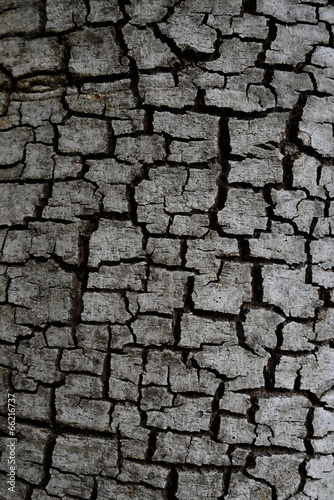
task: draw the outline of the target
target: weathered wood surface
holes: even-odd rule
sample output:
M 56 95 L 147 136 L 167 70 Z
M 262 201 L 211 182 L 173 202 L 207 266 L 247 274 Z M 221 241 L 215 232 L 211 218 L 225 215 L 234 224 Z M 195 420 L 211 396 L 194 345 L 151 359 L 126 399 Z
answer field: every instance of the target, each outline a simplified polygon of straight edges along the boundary
M 332 0 L 275 0 L 2 0 L 0 7 L 0 371 L 1 417 L 0 498 L 20 500 L 159 500 L 265 500 L 330 500 L 334 498 L 334 246 L 333 35 L 334 9 Z M 16 395 L 17 441 L 16 493 L 7 491 L 7 392 Z

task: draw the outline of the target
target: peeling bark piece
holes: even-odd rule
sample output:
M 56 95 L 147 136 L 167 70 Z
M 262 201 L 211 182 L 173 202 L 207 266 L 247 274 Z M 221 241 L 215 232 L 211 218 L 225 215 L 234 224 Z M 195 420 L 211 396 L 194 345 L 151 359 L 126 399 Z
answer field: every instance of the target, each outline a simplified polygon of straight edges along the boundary
M 83 299 L 84 308 L 81 317 L 83 321 L 116 322 L 124 323 L 132 316 L 126 311 L 126 307 L 124 302 L 120 295 L 116 293 L 98 292 L 85 292 Z
M 59 143 L 59 148 L 62 152 L 69 153 L 77 152 L 86 155 L 100 153 L 107 153 L 109 146 L 109 134 L 107 124 L 105 121 L 91 118 L 71 117 L 66 123 L 58 128 L 60 134 Z
M 227 341 L 236 340 L 236 332 L 235 323 L 228 321 L 217 321 L 190 314 L 183 314 L 181 320 L 181 333 L 180 340 L 178 344 L 180 347 L 189 348 L 201 348 L 202 345 L 209 344 L 220 345 Z
M 40 28 L 40 5 L 38 0 L 17 0 L 13 1 L 9 0 L 4 0 L 0 8 L 1 21 L 0 28 L 0 35 L 21 34 L 25 35 L 28 34 L 37 34 Z M 29 18 L 29 23 L 25 22 Z
M 81 27 L 85 22 L 86 16 L 87 15 L 85 2 L 82 0 L 54 0 L 53 2 L 46 5 L 46 14 L 47 18 L 46 27 L 46 32 L 54 32 L 56 33 L 70 29 Z
M 266 229 L 268 218 L 266 212 L 268 205 L 265 201 L 262 193 L 256 193 L 249 189 L 234 188 L 230 188 L 227 195 L 227 199 L 224 207 L 218 214 L 218 222 L 227 233 L 238 234 L 247 234 L 252 235 L 256 229 Z
M 138 316 L 137 320 L 132 324 L 133 333 L 135 334 L 137 343 L 145 345 L 171 345 L 174 341 L 172 329 L 172 320 L 170 319 L 153 316 Z
M 304 318 L 313 316 L 315 308 L 323 304 L 318 297 L 318 287 L 311 285 L 305 283 L 305 269 L 290 270 L 287 266 L 279 265 L 265 265 L 262 272 L 263 276 L 263 297 L 264 301 L 280 307 L 287 316 L 294 316 Z
M 258 238 L 249 239 L 250 255 L 256 257 L 261 257 L 267 259 L 281 259 L 290 264 L 306 262 L 305 241 L 303 237 L 298 235 L 294 235 L 292 227 L 288 224 L 283 224 L 278 222 L 272 221 L 270 233 L 262 232 Z
M 62 471 L 74 474 L 95 475 L 99 475 L 112 477 L 116 475 L 118 471 L 117 462 L 117 444 L 115 440 L 111 438 L 106 439 L 98 437 L 86 437 L 81 435 L 66 434 L 58 436 L 52 457 L 52 467 Z
M 243 323 L 244 339 L 247 345 L 252 348 L 255 352 L 260 354 L 264 348 L 270 349 L 274 349 L 278 342 L 276 334 L 277 326 L 286 319 L 273 311 L 262 309 L 251 309 L 247 314 L 245 322 Z
M 140 375 L 142 374 L 142 355 L 140 349 L 131 349 L 129 348 L 124 350 L 122 354 L 111 354 L 110 363 L 110 370 L 109 397 L 119 400 L 128 400 L 137 401 L 139 396 L 139 392 L 138 388 Z
M 305 451 L 304 439 L 307 432 L 305 424 L 307 414 L 311 404 L 305 396 L 295 395 L 289 397 L 281 395 L 268 398 L 259 398 L 259 409 L 256 413 L 255 419 L 257 423 L 257 432 L 256 445 L 272 446 L 273 445 L 286 447 L 301 451 Z
M 222 346 L 204 346 L 200 352 L 193 353 L 192 356 L 203 369 L 208 368 L 216 370 L 221 374 L 233 380 L 229 381 L 229 390 L 235 390 L 262 387 L 264 383 L 263 374 L 263 370 L 270 356 L 264 353 L 262 356 L 256 355 L 242 348 L 238 345 L 228 344 Z
M 188 281 L 190 274 L 183 271 L 168 271 L 164 269 L 156 268 L 152 268 L 147 287 L 147 293 L 145 293 L 138 295 L 138 302 L 141 312 L 149 312 L 172 313 L 175 308 L 182 308 L 184 304 L 184 299 L 185 287 Z
M 288 26 L 279 24 L 277 27 L 277 34 L 275 39 L 271 44 L 270 49 L 266 51 L 266 63 L 271 64 L 290 64 L 295 66 L 298 63 L 304 63 L 307 53 L 310 52 L 314 45 L 321 44 L 327 44 L 329 39 L 329 34 L 324 23 L 319 23 L 315 26 L 307 25 L 307 37 L 305 37 L 306 29 L 305 24 L 289 25 Z M 300 6 L 296 6 L 299 12 Z
M 185 500 L 191 500 L 195 498 L 201 500 L 219 498 L 223 492 L 223 475 L 221 472 L 213 471 L 204 471 L 206 473 L 190 471 L 180 471 L 178 474 L 178 487 L 177 492 L 178 498 L 181 498 Z
M 143 464 L 132 462 L 126 461 L 122 463 L 122 468 L 121 473 L 118 477 L 118 481 L 125 482 L 135 483 L 144 482 L 158 489 L 164 489 L 167 481 L 167 477 L 169 472 L 168 468 L 151 464 Z
M 102 2 L 99 0 L 90 0 L 89 4 L 90 6 L 90 12 L 88 16 L 88 21 L 94 23 L 106 22 L 107 21 L 115 23 L 122 19 L 122 14 L 117 0 L 110 0 L 107 2 Z
M 90 241 L 89 265 L 94 267 L 98 266 L 100 262 L 109 261 L 114 262 L 123 259 L 143 257 L 145 255 L 142 249 L 142 234 L 140 228 L 132 226 L 130 222 L 113 221 L 106 219 L 101 219 L 97 230 L 92 235 Z M 101 241 L 106 242 L 102 247 Z
M 298 454 L 293 455 L 281 454 L 283 455 L 260 456 L 256 458 L 256 466 L 251 472 L 252 476 L 265 480 L 275 487 L 277 496 L 277 500 L 285 500 L 297 491 L 300 479 L 299 467 L 304 458 L 303 454 Z
M 315 96 L 309 96 L 303 111 L 302 119 L 299 125 L 299 137 L 305 145 L 313 147 L 319 153 L 327 157 L 332 157 L 334 154 L 334 145 L 332 132 L 333 114 L 333 107 L 334 99 L 332 96 L 319 98 Z
M 207 397 L 194 398 L 177 395 L 174 403 L 174 407 L 165 409 L 163 412 L 151 411 L 147 412 L 147 425 L 156 427 L 161 429 L 165 429 L 169 428 L 181 431 L 189 431 L 193 432 L 200 431 L 208 431 L 210 422 L 211 412 L 211 407 L 212 399 Z
M 2 185 L 1 188 L 2 194 L 0 200 L 1 220 L 1 224 L 7 225 L 20 224 L 25 223 L 26 217 L 34 217 L 39 208 L 42 203 L 42 200 L 46 197 L 47 185 L 45 184 L 38 184 L 32 185 L 28 184 L 22 185 L 13 183 L 11 184 Z M 11 203 L 15 199 L 15 204 Z
M 218 280 L 214 281 L 214 275 L 211 279 L 208 275 L 195 276 L 194 290 L 192 296 L 194 303 L 195 309 L 199 309 L 209 311 L 215 311 L 233 314 L 238 314 L 242 303 L 251 300 L 251 265 L 243 263 L 225 262 L 222 272 Z
M 159 25 L 161 32 L 171 38 L 181 50 L 193 50 L 197 52 L 214 53 L 214 43 L 217 37 L 216 31 L 203 23 L 205 13 L 203 11 L 203 7 L 195 3 L 195 4 L 187 2 L 175 7 L 174 12 L 167 20 L 167 22 Z
M 33 139 L 33 135 L 31 130 L 24 128 L 14 128 L 13 130 L 0 132 L 0 166 L 10 165 L 23 160 L 24 154 L 24 150 L 25 144 Z
M 94 480 L 93 477 L 82 475 L 70 474 L 67 472 L 63 473 L 55 469 L 51 468 L 50 473 L 50 479 L 46 487 L 47 492 L 51 495 L 56 495 L 60 493 L 60 485 L 61 487 L 61 495 L 74 495 L 80 498 L 89 500 L 91 496 L 94 484 Z
M 102 400 L 102 384 L 100 378 L 88 375 L 68 374 L 66 377 L 66 384 L 56 389 L 55 395 L 56 419 L 57 423 L 82 428 L 87 428 L 92 430 L 110 432 L 109 420 L 110 408 L 110 403 Z M 74 473 L 75 469 L 67 469 L 63 466 L 60 470 L 68 470 Z
M 163 74 L 149 75 L 140 75 L 139 86 L 139 91 L 141 96 L 144 100 L 145 104 L 159 107 L 160 106 L 167 106 L 170 108 L 178 108 L 186 106 L 193 106 L 198 91 L 191 81 L 180 79 L 180 83 L 177 87 L 173 77 L 171 74 L 161 73 Z
M 136 162 L 151 163 L 164 160 L 166 156 L 165 149 L 165 142 L 163 138 L 157 135 L 153 135 L 151 136 L 127 137 L 117 139 L 115 151 L 115 155 L 118 159 L 118 160 L 136 163 Z
M 67 36 L 67 40 L 70 46 L 70 51 L 69 70 L 74 76 L 79 77 L 106 75 L 120 74 L 128 72 L 129 68 L 127 59 L 121 57 L 121 51 L 116 41 L 114 28 L 109 26 L 98 28 L 86 27 Z
M 146 279 L 146 262 L 136 263 L 132 264 L 122 263 L 116 267 L 114 266 L 100 266 L 98 273 L 89 273 L 87 288 L 90 289 L 103 289 L 116 290 L 125 289 L 139 291 L 144 289 L 144 282 Z
M 167 44 L 156 38 L 152 28 L 148 27 L 144 30 L 140 30 L 130 24 L 126 24 L 123 28 L 122 32 L 128 49 L 128 57 L 135 60 L 139 70 L 160 67 L 169 67 L 173 65 L 173 62 L 177 60 L 176 56 L 171 51 Z
M 6 70 L 10 71 L 15 78 L 28 74 L 36 72 L 40 73 L 44 71 L 51 72 L 60 72 L 65 69 L 64 60 L 64 46 L 60 44 L 57 38 L 48 37 L 44 38 L 31 39 L 25 38 L 5 38 L 0 41 L 0 49 L 2 56 L 2 63 Z
M 36 262 L 29 262 L 23 267 L 11 267 L 8 271 L 8 275 L 11 279 L 8 292 L 8 296 L 9 302 L 18 306 L 16 313 L 16 320 L 18 324 L 30 323 L 36 325 L 42 325 L 49 321 L 60 321 L 65 322 L 70 320 L 72 307 L 73 291 L 73 274 L 64 271 L 56 264 L 51 261 L 46 263 Z
M 227 494 L 226 496 L 226 500 L 247 500 L 251 499 L 262 500 L 272 500 L 272 489 L 268 486 L 255 480 L 245 476 L 241 472 L 237 472 L 232 474 Z
M 153 490 L 144 486 L 135 484 L 120 484 L 115 481 L 108 479 L 109 480 L 98 478 L 98 488 L 97 488 L 99 500 L 110 500 L 110 498 L 117 498 L 117 500 L 127 500 L 131 497 L 136 500 L 164 500 L 165 494 L 163 491 Z

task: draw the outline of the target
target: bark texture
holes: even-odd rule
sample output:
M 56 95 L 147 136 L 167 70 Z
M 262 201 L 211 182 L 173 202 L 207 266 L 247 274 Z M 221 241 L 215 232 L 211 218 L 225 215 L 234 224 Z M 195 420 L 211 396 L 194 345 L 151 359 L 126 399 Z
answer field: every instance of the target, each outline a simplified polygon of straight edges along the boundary
M 2 0 L 0 7 L 0 341 L 1 417 L 0 498 L 8 500 L 160 500 L 330 500 L 334 498 L 334 248 L 333 35 L 334 9 L 332 0 Z M 7 490 L 7 392 L 16 396 L 17 471 L 15 495 Z

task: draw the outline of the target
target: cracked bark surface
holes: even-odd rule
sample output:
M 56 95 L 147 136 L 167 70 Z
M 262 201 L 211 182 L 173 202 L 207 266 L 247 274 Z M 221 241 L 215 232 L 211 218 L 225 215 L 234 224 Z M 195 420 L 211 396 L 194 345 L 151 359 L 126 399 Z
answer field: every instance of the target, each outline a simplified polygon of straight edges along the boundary
M 0 499 L 15 498 L 7 490 L 7 393 L 16 394 L 17 466 L 16 500 L 159 500 L 288 500 L 329 500 L 334 498 L 334 288 L 333 259 L 334 245 L 333 36 L 334 8 L 332 0 L 108 0 L 2 0 L 0 8 L 0 332 L 1 420 Z

